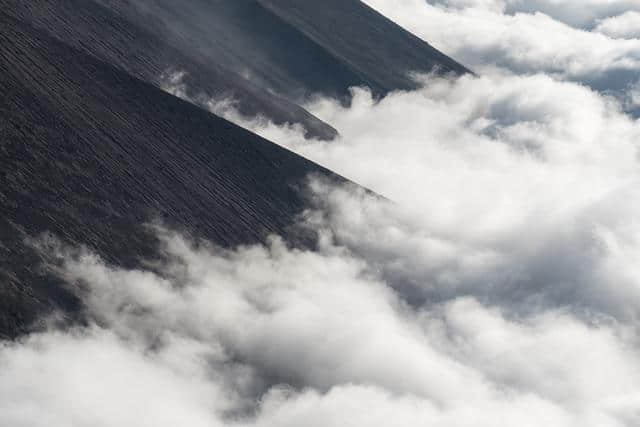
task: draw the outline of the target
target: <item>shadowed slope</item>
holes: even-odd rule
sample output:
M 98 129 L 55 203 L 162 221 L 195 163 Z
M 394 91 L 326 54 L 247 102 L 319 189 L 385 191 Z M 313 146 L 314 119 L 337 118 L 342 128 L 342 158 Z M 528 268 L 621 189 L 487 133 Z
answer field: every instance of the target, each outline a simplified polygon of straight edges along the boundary
M 177 45 L 167 36 L 170 32 L 159 20 L 130 7 L 127 15 L 115 4 L 102 5 L 99 0 L 39 0 L 33 1 L 11 0 L 0 0 L 0 7 L 7 13 L 53 36 L 63 42 L 120 68 L 133 76 L 157 85 L 162 75 L 168 71 L 179 70 L 187 72 L 185 83 L 189 88 L 192 96 L 205 95 L 219 100 L 236 99 L 239 112 L 250 117 L 260 114 L 269 118 L 277 124 L 303 124 L 308 136 L 331 140 L 336 134 L 335 130 L 297 105 L 258 86 L 227 67 L 225 61 L 200 55 L 196 50 Z
M 295 102 L 317 93 L 347 99 L 351 86 L 369 86 L 379 97 L 395 89 L 411 89 L 416 86 L 408 74 L 412 72 L 430 72 L 435 68 L 441 72 L 458 74 L 467 73 L 467 69 L 367 6 L 358 0 L 181 0 L 99 0 L 155 33 L 159 31 L 184 50 L 207 58 L 207 62 L 221 63 L 255 82 Z
M 120 68 L 134 76 L 157 85 L 164 72 L 171 71 L 186 71 L 186 86 L 192 99 L 202 95 L 220 100 L 234 99 L 241 114 L 248 116 L 264 115 L 278 124 L 302 123 L 308 137 L 331 139 L 338 133 L 333 128 L 310 114 L 298 105 L 314 94 L 332 96 L 348 102 L 350 98 L 349 87 L 368 85 L 376 96 L 383 96 L 391 90 L 415 88 L 410 72 L 429 72 L 435 69 L 445 73 L 461 74 L 467 72 L 465 68 L 381 15 L 358 0 L 332 0 L 325 2 L 310 0 L 46 0 L 0 0 L 0 6 L 6 12 L 72 46 Z
M 412 89 L 416 87 L 409 73 L 414 72 L 428 72 L 434 70 L 444 73 L 463 74 L 470 71 L 417 37 L 402 28 L 359 0 L 327 0 L 321 1 L 275 0 L 257 0 L 264 6 L 307 37 L 312 40 L 364 79 L 373 83 L 374 88 L 380 88 L 382 94 L 395 89 Z
M 25 238 L 49 231 L 69 242 L 87 245 L 112 263 L 132 266 L 139 262 L 140 257 L 153 255 L 156 242 L 141 224 L 157 217 L 170 225 L 225 246 L 257 241 L 273 231 L 294 239 L 297 235 L 288 228 L 303 206 L 302 196 L 296 189 L 309 173 L 331 174 L 320 167 L 249 132 L 166 93 L 88 55 L 82 53 L 0 12 L 0 139 L 0 334 L 14 336 L 24 330 L 39 314 L 56 305 L 69 309 L 74 307 L 74 298 L 51 277 L 38 269 L 38 255 L 22 244 Z

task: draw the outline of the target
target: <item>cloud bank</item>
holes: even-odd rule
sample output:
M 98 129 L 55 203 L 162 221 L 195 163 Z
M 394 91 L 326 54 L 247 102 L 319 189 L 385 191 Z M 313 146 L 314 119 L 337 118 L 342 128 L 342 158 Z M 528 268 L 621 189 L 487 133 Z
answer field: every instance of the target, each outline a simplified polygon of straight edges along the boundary
M 339 129 L 342 137 L 334 142 L 305 141 L 295 129 L 230 117 L 245 126 L 397 202 L 392 207 L 342 189 L 315 188 L 322 213 L 308 216 L 314 227 L 332 234 L 339 242 L 375 264 L 385 278 L 396 285 L 413 305 L 465 295 L 502 306 L 505 310 L 520 314 L 550 307 L 632 321 L 640 315 L 639 271 L 634 259 L 640 254 L 638 216 L 640 212 L 639 123 L 623 112 L 622 104 L 582 85 L 539 74 L 531 76 L 496 73 L 480 77 L 467 76 L 454 81 L 426 76 L 421 91 L 395 93 L 377 103 L 365 89 L 354 89 L 352 105 L 348 108 L 328 99 L 306 107 L 317 116 Z
M 476 426 L 549 425 L 622 426 L 637 420 L 639 374 L 636 348 L 626 340 L 633 329 L 622 324 L 595 319 L 588 323 L 563 310 L 546 310 L 518 320 L 508 317 L 499 307 L 486 305 L 471 297 L 460 296 L 428 306 L 412 307 L 403 300 L 402 293 L 375 273 L 375 265 L 326 239 L 317 252 L 288 249 L 277 237 L 266 246 L 223 250 L 203 243 L 195 244 L 162 229 L 157 230 L 172 260 L 157 271 L 129 271 L 111 267 L 90 253 L 59 247 L 52 252 L 64 261 L 60 272 L 83 289 L 93 325 L 83 329 L 34 335 L 19 343 L 5 344 L 0 352 L 0 422 L 14 426 L 63 425 L 135 425 L 342 426 L 346 422 L 364 426 Z

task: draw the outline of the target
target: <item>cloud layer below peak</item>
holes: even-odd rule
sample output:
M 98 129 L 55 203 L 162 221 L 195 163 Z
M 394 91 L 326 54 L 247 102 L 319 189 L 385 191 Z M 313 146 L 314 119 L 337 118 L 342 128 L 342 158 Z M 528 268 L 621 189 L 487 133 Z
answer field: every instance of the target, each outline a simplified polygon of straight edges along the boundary
M 62 270 L 69 281 L 86 285 L 86 306 L 94 325 L 73 331 L 36 334 L 18 343 L 4 344 L 0 352 L 0 421 L 6 425 L 27 426 L 51 425 L 160 426 L 182 423 L 192 426 L 343 426 L 346 419 L 363 426 L 415 426 L 427 424 L 446 426 L 534 426 L 542 422 L 551 426 L 630 426 L 637 419 L 639 374 L 636 346 L 629 346 L 633 327 L 593 317 L 588 322 L 564 310 L 548 308 L 522 318 L 512 318 L 498 306 L 486 304 L 471 296 L 453 296 L 440 302 L 417 306 L 408 304 L 398 282 L 382 277 L 375 263 L 326 238 L 316 252 L 290 249 L 276 237 L 267 245 L 224 250 L 200 243 L 196 245 L 173 233 L 157 229 L 171 261 L 155 271 L 115 269 L 88 252 L 58 246 L 52 253 L 63 261 Z M 324 185 L 315 182 L 315 192 Z

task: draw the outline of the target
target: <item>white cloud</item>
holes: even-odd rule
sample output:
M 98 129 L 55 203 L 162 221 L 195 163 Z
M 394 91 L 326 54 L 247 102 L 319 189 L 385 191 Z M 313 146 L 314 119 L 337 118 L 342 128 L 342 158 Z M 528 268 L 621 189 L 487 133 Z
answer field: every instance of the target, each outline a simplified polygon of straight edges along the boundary
M 600 20 L 623 13 L 630 10 L 640 10 L 640 2 L 637 0 L 507 0 L 505 10 L 509 13 L 523 12 L 527 13 L 540 12 L 550 16 L 557 20 L 578 28 L 591 29 Z
M 425 0 L 426 3 L 455 9 L 475 8 L 510 14 L 539 12 L 549 16 L 556 20 L 577 28 L 591 29 L 600 20 L 615 16 L 630 10 L 640 10 L 640 2 L 636 0 Z M 407 4 L 412 0 L 387 0 L 383 1 L 372 0 L 382 7 L 396 7 L 400 5 Z
M 87 287 L 86 302 L 91 317 L 101 325 L 73 331 L 37 334 L 18 344 L 6 344 L 0 351 L 0 422 L 9 425 L 94 425 L 111 426 L 158 425 L 341 426 L 348 422 L 365 426 L 413 426 L 432 424 L 447 426 L 573 426 L 628 426 L 638 415 L 640 372 L 637 364 L 638 348 L 626 339 L 631 327 L 594 319 L 588 324 L 569 313 L 551 309 L 520 319 L 508 318 L 499 307 L 485 305 L 470 297 L 456 297 L 431 306 L 408 307 L 391 284 L 376 275 L 376 264 L 326 240 L 317 252 L 288 249 L 276 238 L 266 247 L 245 247 L 230 251 L 201 244 L 196 246 L 177 235 L 158 230 L 171 261 L 157 272 L 124 270 L 108 266 L 90 253 L 63 250 L 57 252 L 64 262 L 61 272 L 70 282 L 79 281 Z
M 604 19 L 599 22 L 595 30 L 610 37 L 617 38 L 636 39 L 640 38 L 640 13 L 635 11 L 628 11 L 623 14 Z
M 366 90 L 356 89 L 349 109 L 331 100 L 321 100 L 306 108 L 341 131 L 341 138 L 332 142 L 311 142 L 302 138 L 296 130 L 232 117 L 238 123 L 399 203 L 398 209 L 330 189 L 318 188 L 328 215 L 310 218 L 314 227 L 329 230 L 342 242 L 369 260 L 376 260 L 386 278 L 402 287 L 406 297 L 413 302 L 470 295 L 506 305 L 510 310 L 521 311 L 539 306 L 570 306 L 575 311 L 592 310 L 626 320 L 640 317 L 640 271 L 631 260 L 640 255 L 636 217 L 640 211 L 638 152 L 639 123 L 622 112 L 619 103 L 583 86 L 542 75 L 524 76 L 495 73 L 478 78 L 469 76 L 452 81 L 427 77 L 420 91 L 395 93 L 376 103 Z
M 329 365 L 317 348 L 299 357 L 321 372 L 325 382 L 300 374 L 289 382 L 314 388 L 310 395 L 292 397 L 275 412 L 295 416 L 288 404 L 312 401 L 314 411 L 339 390 L 344 400 L 345 383 L 369 388 L 353 400 L 384 399 L 403 393 L 453 410 L 415 414 L 393 401 L 418 422 L 463 424 L 465 411 L 456 399 L 474 403 L 467 407 L 477 425 L 495 425 L 498 412 L 507 425 L 523 424 L 522 414 L 532 410 L 548 418 L 548 425 L 632 425 L 638 420 L 638 397 L 634 394 L 637 321 L 640 316 L 640 270 L 634 260 L 640 258 L 640 215 L 639 122 L 624 113 L 621 102 L 558 75 L 532 74 L 516 75 L 508 71 L 487 68 L 481 77 L 466 76 L 453 81 L 435 77 L 423 77 L 424 88 L 413 92 L 396 92 L 377 102 L 365 89 L 354 89 L 350 108 L 323 98 L 305 108 L 341 131 L 341 138 L 331 142 L 306 141 L 295 128 L 275 126 L 262 120 L 246 121 L 228 109 L 225 114 L 236 122 L 395 201 L 391 204 L 350 188 L 336 188 L 320 182 L 311 183 L 318 209 L 307 212 L 305 223 L 345 248 L 338 257 L 358 261 L 365 277 L 378 279 L 362 289 L 386 288 L 394 307 L 401 307 L 403 324 L 377 307 L 377 322 L 362 329 L 383 331 L 384 339 L 362 332 L 348 335 L 358 349 L 366 349 L 372 363 L 359 353 L 351 354 L 348 343 L 341 343 L 342 353 Z M 330 299 L 363 306 L 368 299 L 350 288 L 347 295 Z M 402 357 L 373 349 L 367 338 L 384 348 L 402 348 Z M 436 391 L 425 387 L 419 378 L 429 378 L 429 371 L 443 374 L 426 382 L 440 384 Z M 352 320 L 343 317 L 333 325 L 348 332 Z M 593 366 L 610 366 L 601 377 L 592 373 Z M 312 348 L 317 338 L 294 337 Z M 281 365 L 269 365 L 267 371 L 283 373 Z M 325 276 L 326 282 L 344 283 L 343 279 Z M 579 31 L 553 22 L 572 34 Z M 287 346 L 271 337 L 281 351 Z M 286 268 L 295 277 L 305 274 Z M 312 324 L 332 325 L 326 320 Z
M 14 427 L 57 426 L 215 426 L 223 423 L 213 423 L 209 412 L 224 406 L 226 391 L 219 390 L 213 382 L 207 381 L 207 373 L 199 366 L 189 366 L 189 360 L 180 360 L 180 366 L 164 360 L 162 355 L 148 353 L 102 329 L 93 329 L 68 333 L 51 332 L 31 337 L 20 343 L 3 345 L 0 350 L 0 424 Z M 173 353 L 181 351 L 178 341 L 172 349 Z

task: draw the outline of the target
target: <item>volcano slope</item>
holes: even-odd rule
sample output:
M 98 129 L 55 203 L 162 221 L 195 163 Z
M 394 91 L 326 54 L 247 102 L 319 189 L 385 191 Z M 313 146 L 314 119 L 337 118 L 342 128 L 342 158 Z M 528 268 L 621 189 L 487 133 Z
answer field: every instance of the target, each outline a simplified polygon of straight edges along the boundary
M 350 98 L 349 87 L 368 86 L 378 98 L 394 90 L 415 88 L 410 72 L 467 73 L 467 69 L 367 6 L 359 0 L 184 0 L 43 0 L 25 2 L 21 0 L 0 0 L 3 10 L 66 43 L 156 85 L 160 76 L 169 70 L 186 72 L 185 82 L 192 100 L 203 94 L 214 99 L 235 98 L 239 111 L 246 116 L 264 115 L 278 124 L 301 123 L 311 137 L 330 139 L 337 135 L 335 130 L 311 115 L 298 105 L 317 94 L 339 98 L 347 103 Z
M 162 84 L 163 75 L 177 71 L 186 71 L 185 82 L 190 91 L 189 97 L 195 99 L 201 96 L 222 100 L 233 99 L 239 112 L 248 117 L 263 115 L 279 125 L 299 123 L 304 127 L 307 136 L 325 140 L 334 138 L 337 133 L 332 127 L 318 119 L 296 104 L 264 89 L 224 65 L 224 61 L 216 60 L 202 56 L 192 49 L 179 48 L 166 36 L 170 33 L 160 22 L 133 9 L 128 9 L 129 14 L 125 16 L 116 4 L 104 5 L 95 0 L 42 0 L 25 2 L 21 0 L 0 0 L 0 7 L 11 16 L 54 37 L 64 43 L 117 67 L 131 75 L 158 86 Z
M 298 190 L 309 173 L 339 178 L 313 163 L 130 75 L 115 67 L 67 45 L 5 13 L 0 11 L 0 185 L 0 335 L 14 337 L 28 330 L 41 315 L 55 308 L 71 313 L 79 308 L 77 300 L 56 278 L 42 269 L 38 253 L 25 243 L 25 239 L 51 233 L 68 243 L 87 246 L 113 264 L 135 267 L 142 258 L 155 256 L 157 241 L 142 224 L 158 218 L 168 225 L 224 246 L 260 241 L 269 233 L 278 233 L 291 240 L 306 238 L 289 227 L 304 206 L 303 196 Z
M 137 23 L 148 27 L 155 22 L 162 22 L 165 29 L 163 33 L 184 51 L 197 52 L 210 61 L 222 62 L 232 69 L 247 76 L 261 85 L 296 102 L 317 93 L 342 98 L 349 96 L 348 89 L 353 86 L 368 86 L 377 95 L 382 96 L 392 90 L 415 88 L 415 84 L 408 74 L 412 72 L 429 72 L 435 69 L 443 73 L 464 74 L 467 69 L 358 0 L 328 0 L 320 2 L 315 0 L 186 0 L 178 2 L 171 0 L 98 0 L 112 9 L 117 9 Z M 132 18 L 137 15 L 148 17 L 143 20 Z

